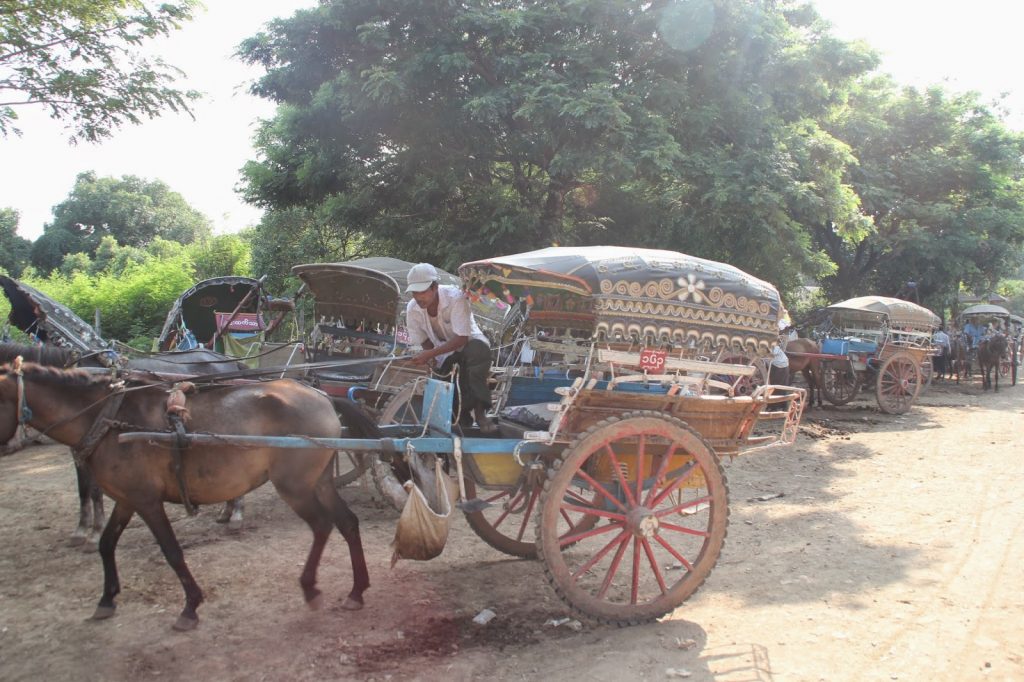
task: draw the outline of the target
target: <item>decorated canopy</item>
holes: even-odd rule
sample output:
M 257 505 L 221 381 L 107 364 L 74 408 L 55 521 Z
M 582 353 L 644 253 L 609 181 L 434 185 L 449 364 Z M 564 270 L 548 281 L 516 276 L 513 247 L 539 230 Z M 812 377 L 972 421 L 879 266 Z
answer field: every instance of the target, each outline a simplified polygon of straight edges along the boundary
M 914 303 L 900 299 L 878 296 L 864 296 L 846 300 L 829 306 L 827 310 L 833 311 L 845 318 L 856 317 L 888 321 L 889 327 L 909 327 L 921 330 L 931 330 L 940 326 L 942 320 L 928 309 Z
M 738 347 L 766 354 L 777 339 L 781 305 L 776 288 L 732 266 L 670 251 L 607 246 L 585 247 L 553 247 L 525 253 L 466 263 L 458 271 L 470 294 L 511 303 L 521 299 L 529 303 L 531 320 L 575 327 L 603 339 L 710 343 L 719 347 Z
M 0 276 L 0 284 L 11 305 L 11 311 L 8 319 L 16 327 L 30 336 L 40 341 L 84 353 L 108 350 L 110 345 L 101 338 L 94 328 L 79 317 L 68 308 L 28 285 L 9 277 Z

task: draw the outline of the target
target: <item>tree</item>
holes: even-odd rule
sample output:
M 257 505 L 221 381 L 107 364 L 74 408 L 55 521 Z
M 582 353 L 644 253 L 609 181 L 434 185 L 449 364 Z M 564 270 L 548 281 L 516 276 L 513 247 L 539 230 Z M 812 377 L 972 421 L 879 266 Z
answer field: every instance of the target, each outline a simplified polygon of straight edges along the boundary
M 266 208 L 314 208 L 331 224 L 357 230 L 394 244 L 396 255 L 452 267 L 464 260 L 562 243 L 650 244 L 726 260 L 767 278 L 795 280 L 799 271 L 822 266 L 803 225 L 786 212 L 787 204 L 817 191 L 807 180 L 818 169 L 793 154 L 809 132 L 826 140 L 831 136 L 813 123 L 842 101 L 846 84 L 877 63 L 869 49 L 829 38 L 813 10 L 787 2 L 738 2 L 734 0 L 637 0 L 456 3 L 337 0 L 278 21 L 239 48 L 243 58 L 268 70 L 253 91 L 280 104 L 277 116 L 262 127 L 257 142 L 261 158 L 246 165 L 243 173 L 245 198 Z M 849 201 L 849 197 L 824 194 L 821 202 Z
M 16 132 L 17 107 L 44 106 L 53 118 L 68 121 L 72 140 L 96 141 L 109 136 L 116 127 L 154 117 L 164 110 L 190 112 L 189 103 L 200 95 L 196 92 L 175 87 L 174 82 L 184 74 L 160 60 L 141 57 L 139 47 L 149 40 L 172 33 L 193 17 L 197 0 L 162 2 L 149 0 L 0 0 L 0 137 Z
M 112 236 L 120 246 L 143 247 L 159 238 L 185 243 L 208 237 L 211 229 L 209 220 L 187 204 L 184 198 L 161 181 L 128 176 L 120 178 L 98 177 L 91 171 L 79 175 L 69 197 L 54 208 L 54 221 L 44 227 L 44 233 L 32 247 L 32 263 L 47 272 L 60 264 L 65 254 L 78 253 L 94 254 L 105 236 Z
M 250 241 L 252 250 L 252 270 L 258 276 L 267 275 L 266 287 L 271 291 L 282 292 L 287 290 L 289 285 L 290 268 L 297 264 L 323 262 L 339 262 L 381 253 L 396 253 L 395 249 L 390 246 L 371 243 L 357 230 L 334 224 L 328 220 L 319 218 L 313 210 L 300 208 L 266 211 L 261 221 L 247 236 Z
M 16 234 L 20 219 L 20 214 L 14 208 L 0 208 L 0 270 L 5 272 L 14 277 L 19 277 L 22 271 L 27 264 L 31 248 L 31 242 Z
M 1021 265 L 1024 241 L 1024 135 L 1009 131 L 990 108 L 979 102 L 976 94 L 951 94 L 938 87 L 921 90 L 897 87 L 886 78 L 866 80 L 855 92 L 848 109 L 834 121 L 833 133 L 848 143 L 857 162 L 847 165 L 846 179 L 857 192 L 871 229 L 846 231 L 841 220 L 818 222 L 813 234 L 836 265 L 836 272 L 824 282 L 834 298 L 846 298 L 866 291 L 893 295 L 911 281 L 916 283 L 920 300 L 940 309 L 953 298 L 962 285 L 980 291 L 992 291 L 1000 279 L 1015 274 Z

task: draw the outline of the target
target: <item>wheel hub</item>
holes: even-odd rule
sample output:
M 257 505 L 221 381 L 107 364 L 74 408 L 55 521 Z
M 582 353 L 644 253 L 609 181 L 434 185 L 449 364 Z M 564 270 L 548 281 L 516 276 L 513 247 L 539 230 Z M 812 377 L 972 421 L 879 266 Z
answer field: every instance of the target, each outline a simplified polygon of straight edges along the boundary
M 650 539 L 657 534 L 660 524 L 659 520 L 652 510 L 646 507 L 639 506 L 627 512 L 626 519 L 626 526 L 634 536 Z

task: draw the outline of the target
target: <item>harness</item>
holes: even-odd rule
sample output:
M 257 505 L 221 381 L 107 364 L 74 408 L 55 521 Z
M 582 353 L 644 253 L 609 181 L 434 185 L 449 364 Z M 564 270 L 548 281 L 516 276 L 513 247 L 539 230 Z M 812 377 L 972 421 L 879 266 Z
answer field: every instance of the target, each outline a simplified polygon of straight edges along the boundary
M 195 392 L 196 386 L 190 382 L 178 382 L 172 386 L 167 402 L 167 420 L 177 437 L 172 452 L 172 466 L 185 509 L 189 515 L 196 515 L 196 507 L 191 503 L 182 463 L 182 451 L 188 447 L 186 425 L 189 417 L 186 405 L 186 395 Z M 103 439 L 111 429 L 120 429 L 126 426 L 115 418 L 121 408 L 128 391 L 122 382 L 113 386 L 112 392 L 102 398 L 103 406 L 100 412 L 80 441 L 71 450 L 76 465 L 81 467 L 85 465 Z M 28 404 L 24 385 L 23 358 L 19 356 L 12 362 L 12 372 L 16 378 L 18 413 L 18 431 L 23 438 L 25 429 L 33 414 Z M 48 426 L 42 433 L 46 433 L 55 427 L 73 420 L 96 405 L 92 403 L 79 412 Z

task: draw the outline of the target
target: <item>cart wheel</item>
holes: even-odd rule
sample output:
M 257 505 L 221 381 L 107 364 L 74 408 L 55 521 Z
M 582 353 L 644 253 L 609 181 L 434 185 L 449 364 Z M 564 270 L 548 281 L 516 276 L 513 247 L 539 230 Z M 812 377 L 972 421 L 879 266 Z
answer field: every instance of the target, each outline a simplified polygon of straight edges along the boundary
M 830 360 L 820 362 L 820 370 L 822 374 L 821 382 L 821 389 L 824 396 L 831 404 L 838 406 L 845 405 L 856 397 L 860 389 L 860 378 L 848 361 L 841 363 Z
M 343 487 L 359 479 L 369 468 L 369 459 L 372 455 L 346 451 L 336 451 L 333 460 L 333 480 L 335 487 Z
M 378 421 L 378 425 L 411 424 L 421 424 L 423 382 L 414 380 L 404 385 L 383 404 Z M 374 484 L 381 497 L 401 512 L 405 496 L 402 483 L 410 479 L 411 474 L 406 463 L 399 457 L 395 457 L 391 463 L 384 462 L 374 456 L 368 466 Z
M 481 491 L 483 500 L 489 502 L 492 506 L 480 512 L 466 513 L 466 520 L 475 533 L 490 546 L 504 553 L 522 558 L 533 559 L 537 557 L 535 518 L 541 509 L 537 503 L 543 487 L 544 470 L 528 471 L 521 482 L 515 488 L 508 490 Z M 596 516 L 578 512 L 567 513 L 563 517 L 565 533 L 580 532 L 594 527 L 600 519 Z M 594 506 L 594 493 L 581 488 L 575 488 L 567 492 L 568 498 L 575 503 L 588 507 Z M 474 499 L 478 493 L 476 484 L 468 475 L 465 482 L 468 499 Z
M 891 414 L 902 414 L 908 412 L 919 393 L 921 385 L 921 372 L 918 364 L 910 354 L 904 353 L 898 353 L 885 361 L 878 374 L 876 391 L 877 401 L 882 411 Z
M 711 446 L 684 422 L 657 412 L 643 410 L 605 419 L 578 436 L 562 455 L 545 485 L 538 522 L 538 548 L 548 579 L 563 600 L 583 614 L 604 622 L 623 625 L 653 620 L 674 610 L 700 587 L 718 560 L 727 532 L 728 491 L 723 470 Z M 602 521 L 586 531 L 569 531 L 564 515 L 584 512 Z M 579 489 L 590 490 L 594 504 L 586 504 L 570 492 Z

